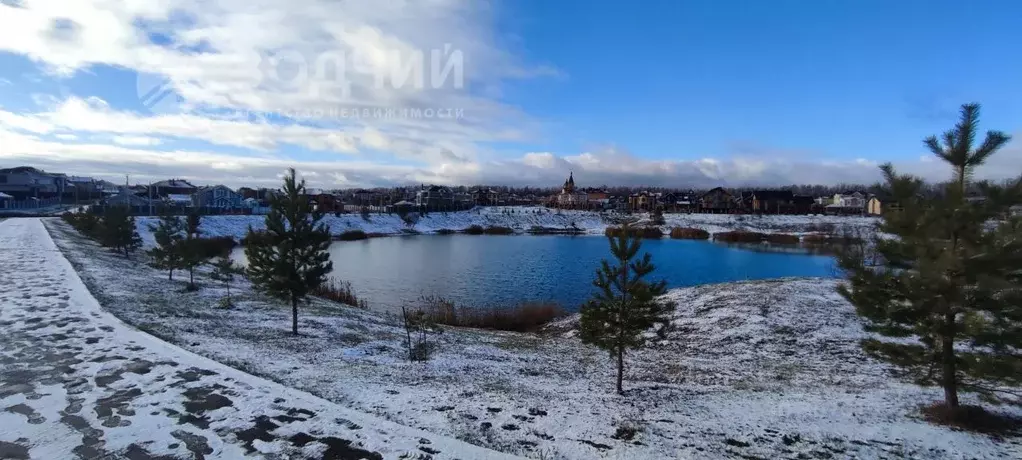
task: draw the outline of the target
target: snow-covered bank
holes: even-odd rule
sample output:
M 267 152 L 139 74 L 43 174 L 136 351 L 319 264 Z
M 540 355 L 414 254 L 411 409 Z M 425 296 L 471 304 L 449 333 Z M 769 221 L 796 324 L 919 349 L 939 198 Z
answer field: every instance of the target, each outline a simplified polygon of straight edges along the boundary
M 167 343 L 127 325 L 102 309 L 37 219 L 25 218 L 0 221 L 0 338 L 0 449 L 0 459 L 128 458 L 132 459 L 239 458 L 255 455 L 270 458 L 398 459 L 430 454 L 435 458 L 480 458 L 505 459 L 511 456 L 399 425 L 239 371 Z M 140 300 L 121 293 L 129 301 Z M 143 301 L 133 307 L 146 308 Z
M 607 354 L 579 343 L 568 320 L 560 324 L 560 331 L 538 335 L 450 329 L 436 338 L 441 347 L 431 362 L 406 363 L 402 330 L 393 318 L 318 302 L 302 309 L 302 337 L 289 336 L 289 310 L 254 293 L 245 283 L 235 287 L 238 307 L 228 310 L 214 308 L 223 290 L 203 277 L 203 290 L 183 293 L 183 282 L 166 280 L 166 274 L 113 255 L 73 232 L 62 221 L 47 221 L 55 240 L 105 307 L 126 321 L 192 351 L 389 420 L 507 452 L 534 457 L 578 459 L 603 458 L 1018 458 L 1022 453 L 1020 439 L 1001 440 L 927 424 L 916 417 L 917 406 L 940 399 L 941 392 L 892 379 L 889 367 L 865 357 L 857 343 L 864 335 L 852 308 L 834 292 L 836 280 L 795 279 L 702 286 L 671 291 L 680 306 L 675 314 L 676 332 L 653 348 L 629 355 L 625 398 L 613 394 L 612 369 Z
M 467 211 L 444 213 L 428 213 L 411 228 L 397 215 L 373 214 L 367 221 L 357 214 L 327 215 L 323 221 L 335 235 L 351 230 L 361 230 L 367 233 L 398 234 L 410 228 L 422 233 L 434 233 L 444 229 L 460 231 L 474 225 L 508 227 L 520 232 L 525 232 L 535 227 L 554 229 L 578 229 L 587 233 L 602 234 L 607 227 L 615 225 L 616 215 L 585 211 L 555 210 L 539 207 L 480 207 Z M 837 229 L 869 227 L 876 222 L 875 218 L 860 217 L 783 215 L 665 214 L 665 230 L 675 226 L 698 228 L 714 233 L 739 229 L 770 233 L 785 233 L 802 234 L 833 226 Z M 249 226 L 255 229 L 264 229 L 264 216 L 203 216 L 201 229 L 206 236 L 229 236 L 239 240 L 245 235 Z M 141 217 L 136 220 L 139 232 L 148 246 L 154 242 L 148 226 L 157 220 L 153 217 Z M 640 221 L 648 221 L 648 214 L 635 214 Z

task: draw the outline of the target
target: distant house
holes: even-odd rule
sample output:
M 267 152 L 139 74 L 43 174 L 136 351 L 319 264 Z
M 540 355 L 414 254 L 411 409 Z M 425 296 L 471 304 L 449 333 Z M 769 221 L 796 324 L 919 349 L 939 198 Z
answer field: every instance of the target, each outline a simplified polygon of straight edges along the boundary
M 751 193 L 750 209 L 754 212 L 761 213 L 777 213 L 792 212 L 794 205 L 794 196 L 791 191 L 777 190 L 756 190 Z
M 866 213 L 870 215 L 882 215 L 883 209 L 883 203 L 878 196 L 874 195 L 868 199 L 866 209 L 867 207 Z
M 192 195 L 192 201 L 194 206 L 202 208 L 233 209 L 241 208 L 243 199 L 242 195 L 223 185 L 215 185 L 217 186 L 201 187 Z
M 423 207 L 430 209 L 454 209 L 454 195 L 450 188 L 436 185 L 422 186 L 416 195 L 416 206 Z
M 867 194 L 857 191 L 850 191 L 842 194 L 837 194 L 833 197 L 832 204 L 847 208 L 865 208 L 867 199 Z
M 307 188 L 305 195 L 308 199 L 310 203 L 314 205 L 316 209 L 322 212 L 333 212 L 338 209 L 338 204 L 340 200 L 331 192 L 317 188 Z
M 0 191 L 9 195 L 16 199 L 39 198 L 47 198 L 60 196 L 64 193 L 67 186 L 67 177 L 63 174 L 48 173 L 32 167 L 24 166 L 12 168 L 0 169 Z
M 107 197 L 103 202 L 106 206 L 124 206 L 135 207 L 150 206 L 153 204 L 151 200 L 147 198 L 139 196 L 134 193 L 128 188 L 122 188 L 118 194 Z
M 635 211 L 652 211 L 658 206 L 660 197 L 659 194 L 646 191 L 631 194 L 628 198 L 628 205 L 630 210 Z
M 793 212 L 797 214 L 808 214 L 823 210 L 823 206 L 816 204 L 815 199 L 810 196 L 802 196 L 796 195 L 792 197 Z
M 258 191 L 249 187 L 240 187 L 236 192 L 243 197 L 243 199 L 255 198 L 259 198 L 259 194 Z
M 489 206 L 495 204 L 498 200 L 498 192 L 487 188 L 478 188 L 470 192 L 476 205 L 485 206 Z
M 185 194 L 169 194 L 160 198 L 162 198 L 163 202 L 171 206 L 184 207 L 192 207 L 194 203 L 193 196 Z
M 703 194 L 700 200 L 700 206 L 703 211 L 716 213 L 721 212 L 728 212 L 735 208 L 737 204 L 734 196 L 729 193 L 721 187 L 717 187 Z
M 199 189 L 187 181 L 182 179 L 171 179 L 157 182 L 151 184 L 154 197 L 164 197 L 171 194 L 184 195 L 192 195 Z
M 851 191 L 843 193 L 835 194 L 831 203 L 825 207 L 828 214 L 861 214 L 866 212 L 866 209 L 868 197 L 866 193 L 857 191 Z

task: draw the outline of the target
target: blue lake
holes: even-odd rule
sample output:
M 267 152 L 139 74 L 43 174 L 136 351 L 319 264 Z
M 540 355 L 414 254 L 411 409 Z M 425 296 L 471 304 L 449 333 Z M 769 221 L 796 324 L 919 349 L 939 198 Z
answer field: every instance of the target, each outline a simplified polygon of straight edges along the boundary
M 371 308 L 392 311 L 403 305 L 414 305 L 421 295 L 440 295 L 466 306 L 510 305 L 526 301 L 554 300 L 569 310 L 576 310 L 593 292 L 592 281 L 600 260 L 610 257 L 607 239 L 601 236 L 551 236 L 417 235 L 334 243 L 330 249 L 334 277 L 351 283 L 357 294 L 368 301 Z M 642 250 L 651 253 L 657 269 L 652 279 L 665 279 L 671 288 L 710 283 L 798 276 L 834 277 L 838 274 L 832 257 L 799 253 L 742 249 L 706 241 L 664 240 L 643 240 Z

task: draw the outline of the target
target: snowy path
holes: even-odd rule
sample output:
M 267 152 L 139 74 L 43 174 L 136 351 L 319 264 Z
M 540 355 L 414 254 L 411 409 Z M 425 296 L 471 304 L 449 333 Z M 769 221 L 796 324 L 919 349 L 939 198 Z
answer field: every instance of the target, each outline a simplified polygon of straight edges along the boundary
M 193 354 L 134 329 L 102 310 L 68 262 L 60 253 L 38 218 L 0 221 L 0 458 L 70 459 L 75 458 L 185 459 L 254 457 L 363 459 L 369 458 L 453 458 L 496 459 L 513 457 L 376 418 L 241 372 Z

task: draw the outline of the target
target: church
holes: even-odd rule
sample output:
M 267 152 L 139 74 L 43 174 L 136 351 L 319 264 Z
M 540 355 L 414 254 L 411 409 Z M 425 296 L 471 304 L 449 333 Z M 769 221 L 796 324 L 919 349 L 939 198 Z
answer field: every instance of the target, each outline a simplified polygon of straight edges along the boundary
M 569 172 L 569 177 L 565 182 L 560 193 L 557 197 L 557 203 L 559 207 L 568 208 L 586 208 L 588 205 L 588 197 L 586 192 L 576 189 L 573 177 L 573 172 Z

